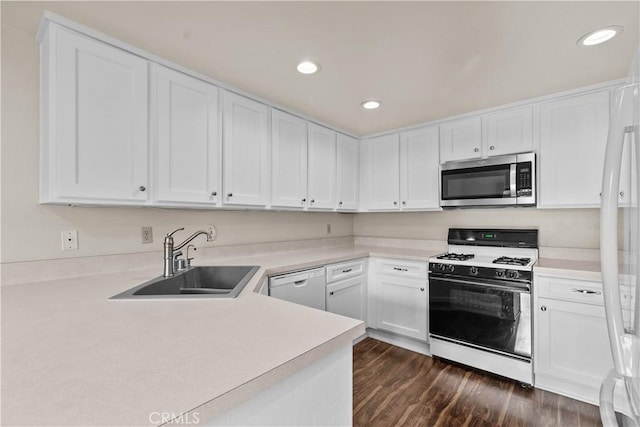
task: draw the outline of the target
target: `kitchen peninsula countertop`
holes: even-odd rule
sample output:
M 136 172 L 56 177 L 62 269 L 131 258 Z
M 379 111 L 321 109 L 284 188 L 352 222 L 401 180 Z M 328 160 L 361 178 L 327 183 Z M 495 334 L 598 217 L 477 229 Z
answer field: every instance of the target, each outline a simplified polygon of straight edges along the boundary
M 355 246 L 345 246 L 316 250 L 276 253 L 248 257 L 200 259 L 199 265 L 260 265 L 260 269 L 236 299 L 207 299 L 108 300 L 112 296 L 159 275 L 158 268 L 21 284 L 2 287 L 2 424 L 7 425 L 151 425 L 150 414 L 167 412 L 177 414 L 199 411 L 201 421 L 206 421 L 245 401 L 365 333 L 363 322 L 261 295 L 257 291 L 267 275 L 369 256 L 379 256 L 426 261 L 435 251 Z

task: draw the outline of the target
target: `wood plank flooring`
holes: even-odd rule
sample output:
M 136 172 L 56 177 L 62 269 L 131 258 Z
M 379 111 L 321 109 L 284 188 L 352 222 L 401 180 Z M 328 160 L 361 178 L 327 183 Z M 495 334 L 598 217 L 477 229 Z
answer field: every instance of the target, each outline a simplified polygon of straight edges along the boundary
M 523 389 L 518 383 L 476 370 L 399 348 L 367 337 L 354 347 L 354 401 L 353 426 L 564 426 L 601 426 L 598 407 L 537 389 Z

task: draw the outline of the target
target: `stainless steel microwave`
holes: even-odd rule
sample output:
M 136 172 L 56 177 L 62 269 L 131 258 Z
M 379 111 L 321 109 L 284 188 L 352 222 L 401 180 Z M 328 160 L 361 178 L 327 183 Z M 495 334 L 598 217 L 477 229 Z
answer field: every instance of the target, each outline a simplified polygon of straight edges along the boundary
M 447 163 L 441 166 L 441 200 L 440 205 L 444 207 L 505 206 L 509 205 L 518 206 L 536 206 L 536 164 L 535 153 L 519 154 L 502 156 L 479 160 Z

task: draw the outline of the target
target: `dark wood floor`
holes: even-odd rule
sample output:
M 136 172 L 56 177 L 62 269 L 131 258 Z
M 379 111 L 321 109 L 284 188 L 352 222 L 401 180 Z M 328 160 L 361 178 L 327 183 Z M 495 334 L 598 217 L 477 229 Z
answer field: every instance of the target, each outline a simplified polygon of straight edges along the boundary
M 422 355 L 368 338 L 354 346 L 354 403 L 353 420 L 354 426 L 558 426 L 601 426 L 598 407 L 537 389 L 523 389 L 518 383 L 455 364 Z

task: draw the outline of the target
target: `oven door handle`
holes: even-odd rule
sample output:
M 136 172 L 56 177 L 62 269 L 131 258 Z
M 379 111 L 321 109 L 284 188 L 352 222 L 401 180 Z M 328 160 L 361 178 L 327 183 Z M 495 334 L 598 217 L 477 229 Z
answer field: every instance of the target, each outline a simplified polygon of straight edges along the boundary
M 530 293 L 530 287 L 526 285 L 502 284 L 493 284 L 477 281 L 470 281 L 459 279 L 453 279 L 442 277 L 432 277 L 430 279 L 448 282 L 456 284 L 466 284 L 474 286 L 484 287 L 494 289 L 498 289 L 512 292 L 523 293 Z

